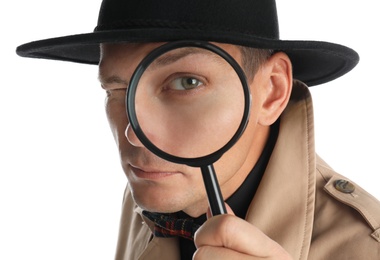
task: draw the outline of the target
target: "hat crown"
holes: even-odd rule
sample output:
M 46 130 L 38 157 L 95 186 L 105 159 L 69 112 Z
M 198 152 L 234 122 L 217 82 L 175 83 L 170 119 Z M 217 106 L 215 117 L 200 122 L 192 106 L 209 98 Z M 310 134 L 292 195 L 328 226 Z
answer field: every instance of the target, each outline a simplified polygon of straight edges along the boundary
M 211 41 L 246 46 L 253 48 L 280 50 L 286 53 L 292 61 L 293 72 L 294 78 L 301 80 L 310 86 L 325 83 L 343 75 L 355 67 L 359 60 L 358 54 L 353 50 L 344 46 L 327 42 L 298 40 L 280 40 L 275 0 L 103 0 L 98 19 L 98 25 L 93 33 L 89 33 L 59 37 L 26 43 L 18 47 L 16 51 L 20 56 L 69 61 L 90 64 L 99 64 L 100 55 L 99 43 L 154 42 L 165 42 L 183 40 L 192 40 Z
M 275 0 L 158 0 L 103 0 L 99 14 L 98 20 L 98 24 L 94 31 L 155 28 L 176 29 L 201 30 L 226 32 L 231 31 L 239 33 L 249 34 L 255 37 L 274 39 L 279 39 L 279 34 L 278 21 Z

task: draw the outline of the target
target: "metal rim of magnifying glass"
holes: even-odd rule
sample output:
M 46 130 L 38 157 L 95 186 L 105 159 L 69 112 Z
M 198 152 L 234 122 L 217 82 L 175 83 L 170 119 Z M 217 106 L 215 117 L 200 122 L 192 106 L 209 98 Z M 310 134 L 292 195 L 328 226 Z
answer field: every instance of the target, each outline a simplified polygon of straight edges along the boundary
M 143 145 L 154 154 L 168 161 L 176 163 L 185 164 L 190 166 L 199 167 L 209 165 L 215 162 L 228 150 L 236 143 L 244 131 L 248 123 L 251 104 L 251 97 L 245 74 L 239 64 L 225 51 L 216 45 L 203 41 L 176 41 L 167 43 L 155 49 L 144 58 L 137 67 L 131 78 L 126 97 L 126 110 L 130 124 L 135 134 Z M 135 100 L 136 90 L 141 76 L 153 61 L 160 56 L 169 51 L 184 47 L 196 47 L 205 49 L 213 52 L 219 55 L 231 65 L 237 74 L 241 82 L 244 93 L 244 110 L 241 122 L 236 132 L 226 144 L 216 151 L 204 156 L 192 158 L 180 157 L 167 153 L 156 146 L 148 139 L 141 128 L 136 115 Z

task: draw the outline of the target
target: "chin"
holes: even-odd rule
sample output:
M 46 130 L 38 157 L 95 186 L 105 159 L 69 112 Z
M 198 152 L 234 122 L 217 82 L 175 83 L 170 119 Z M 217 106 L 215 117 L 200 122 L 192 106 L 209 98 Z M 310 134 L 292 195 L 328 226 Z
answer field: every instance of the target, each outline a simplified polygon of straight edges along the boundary
M 132 190 L 132 195 L 135 202 L 138 206 L 144 210 L 151 211 L 149 212 L 170 213 L 177 212 L 183 209 L 184 201 L 178 199 L 178 196 L 170 196 L 166 194 L 161 194 L 159 195 L 154 192 L 145 191 L 141 192 L 133 192 Z M 173 199 L 173 197 L 176 197 L 177 199 Z

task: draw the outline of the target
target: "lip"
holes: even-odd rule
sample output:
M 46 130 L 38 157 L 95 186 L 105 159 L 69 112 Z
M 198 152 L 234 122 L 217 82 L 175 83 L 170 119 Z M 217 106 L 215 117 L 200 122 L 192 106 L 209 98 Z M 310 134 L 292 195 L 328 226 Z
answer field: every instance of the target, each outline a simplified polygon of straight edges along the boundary
M 160 170 L 152 169 L 143 169 L 139 167 L 135 166 L 134 166 L 130 164 L 130 167 L 135 176 L 140 179 L 153 180 L 157 180 L 169 177 L 175 175 L 179 174 L 179 172 L 171 171 Z

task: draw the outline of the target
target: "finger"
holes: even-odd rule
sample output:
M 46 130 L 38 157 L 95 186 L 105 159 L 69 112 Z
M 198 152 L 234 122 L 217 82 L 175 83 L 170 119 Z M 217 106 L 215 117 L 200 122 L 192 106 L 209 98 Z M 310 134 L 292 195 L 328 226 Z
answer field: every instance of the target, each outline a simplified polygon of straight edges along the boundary
M 285 250 L 279 245 L 268 237 L 261 231 L 257 228 L 249 223 L 237 217 L 230 215 L 218 215 L 206 221 L 204 225 L 199 228 L 195 235 L 194 241 L 197 248 L 200 248 L 204 246 L 219 247 L 224 247 L 245 254 L 261 257 L 268 257 L 274 254 L 286 254 Z

